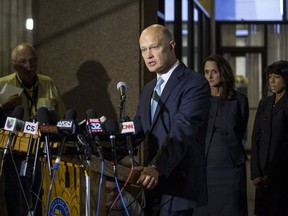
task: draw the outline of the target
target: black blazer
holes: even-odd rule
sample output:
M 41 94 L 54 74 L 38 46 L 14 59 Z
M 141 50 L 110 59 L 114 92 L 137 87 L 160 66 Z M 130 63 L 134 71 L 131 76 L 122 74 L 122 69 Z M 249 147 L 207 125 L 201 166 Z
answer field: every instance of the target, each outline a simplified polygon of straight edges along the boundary
M 272 180 L 282 182 L 287 184 L 288 177 L 288 93 L 286 93 L 277 103 L 274 107 L 275 96 L 270 96 L 262 99 L 259 104 L 256 115 L 253 129 L 252 138 L 251 172 L 251 179 L 258 177 L 262 177 L 266 175 Z
M 150 119 L 150 106 L 151 96 L 157 79 L 155 79 L 148 83 L 142 90 L 138 107 L 137 113 L 134 120 L 136 132 L 136 136 L 141 138 L 137 142 L 141 141 L 146 137 L 145 148 L 145 163 L 156 166 L 163 175 L 158 185 L 162 193 L 195 201 L 197 205 L 202 205 L 207 203 L 207 191 L 205 165 L 205 138 L 210 102 L 210 88 L 206 79 L 201 75 L 189 69 L 182 62 L 174 71 L 168 81 L 160 97 L 161 102 L 155 113 L 153 123 Z
M 210 147 L 211 140 L 214 129 L 215 120 L 216 116 L 216 112 L 221 110 L 222 114 L 222 124 L 223 131 L 220 131 L 225 134 L 225 142 L 228 146 L 228 150 L 231 158 L 235 166 L 245 164 L 246 159 L 247 159 L 243 144 L 243 139 L 246 132 L 246 129 L 249 116 L 249 108 L 247 96 L 237 91 L 236 93 L 231 99 L 227 100 L 218 100 L 216 104 L 211 105 L 209 122 L 208 125 L 206 139 L 206 145 L 205 152 L 207 157 Z M 214 154 L 212 152 L 208 154 Z

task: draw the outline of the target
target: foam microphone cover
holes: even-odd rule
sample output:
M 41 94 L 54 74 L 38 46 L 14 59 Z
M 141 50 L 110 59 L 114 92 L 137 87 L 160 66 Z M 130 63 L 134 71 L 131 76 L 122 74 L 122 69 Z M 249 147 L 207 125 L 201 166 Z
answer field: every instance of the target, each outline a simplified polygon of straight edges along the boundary
M 24 108 L 21 106 L 16 106 L 13 111 L 12 116 L 12 117 L 22 120 L 24 116 Z
M 118 91 L 122 92 L 121 93 L 121 95 L 125 94 L 126 93 L 122 91 L 124 90 L 125 91 L 124 89 L 127 89 L 127 84 L 123 81 L 119 81 L 121 82 L 118 82 L 117 86 L 116 86 Z
M 97 118 L 97 114 L 95 110 L 94 109 L 90 109 L 86 111 L 86 118 L 88 119 L 92 118 L 90 119 L 94 118 Z
M 67 110 L 65 114 L 64 119 L 75 120 L 77 116 L 76 111 L 72 109 L 68 109 L 70 110 Z
M 49 112 L 47 108 L 46 107 L 42 107 L 38 109 L 37 112 L 37 121 L 38 121 L 40 125 L 47 124 L 49 123 Z
M 108 133 L 115 134 L 119 132 L 119 126 L 117 121 L 113 119 L 108 119 L 105 123 L 105 128 Z

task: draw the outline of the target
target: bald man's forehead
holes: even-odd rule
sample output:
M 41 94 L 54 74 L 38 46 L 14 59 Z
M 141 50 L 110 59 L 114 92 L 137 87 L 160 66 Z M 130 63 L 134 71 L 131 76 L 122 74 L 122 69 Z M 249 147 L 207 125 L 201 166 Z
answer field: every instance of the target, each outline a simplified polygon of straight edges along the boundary
M 33 49 L 32 49 L 29 47 L 19 47 L 16 51 L 16 56 L 15 56 L 16 58 L 29 57 L 35 57 L 35 53 L 34 53 Z

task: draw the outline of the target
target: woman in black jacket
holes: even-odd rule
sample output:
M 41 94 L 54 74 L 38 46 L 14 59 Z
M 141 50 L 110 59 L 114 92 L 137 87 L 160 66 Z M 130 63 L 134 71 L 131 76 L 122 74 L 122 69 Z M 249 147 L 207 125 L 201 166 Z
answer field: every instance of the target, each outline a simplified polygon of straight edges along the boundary
M 216 54 L 208 57 L 204 62 L 203 66 L 204 74 L 210 85 L 211 95 L 211 104 L 206 139 L 205 153 L 207 165 L 208 204 L 206 207 L 195 208 L 195 216 L 247 216 L 247 200 L 246 160 L 246 156 L 243 144 L 243 140 L 246 130 L 249 112 L 247 96 L 235 90 L 235 78 L 231 67 L 226 59 L 220 55 Z
M 255 118 L 252 136 L 251 174 L 251 178 L 256 189 L 255 200 L 255 208 L 254 213 L 258 216 L 279 216 L 288 215 L 288 96 L 287 92 L 288 86 L 288 61 L 277 61 L 270 65 L 266 69 L 266 73 L 268 77 L 268 87 L 272 94 L 271 96 L 265 97 L 260 101 Z

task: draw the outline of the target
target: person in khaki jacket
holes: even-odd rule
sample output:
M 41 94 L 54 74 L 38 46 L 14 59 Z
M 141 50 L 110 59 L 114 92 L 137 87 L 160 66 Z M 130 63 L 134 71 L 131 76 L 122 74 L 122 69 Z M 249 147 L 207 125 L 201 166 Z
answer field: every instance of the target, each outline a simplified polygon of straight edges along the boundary
M 22 93 L 19 95 L 12 95 L 6 100 L 1 102 L 1 107 L 6 116 L 11 116 L 16 106 L 22 106 L 24 110 L 23 121 L 31 121 L 39 108 L 46 107 L 50 110 L 55 110 L 58 118 L 59 119 L 64 117 L 65 110 L 65 106 L 61 96 L 53 80 L 48 76 L 37 73 L 37 57 L 35 49 L 29 44 L 25 43 L 21 43 L 13 49 L 11 58 L 13 66 L 16 72 L 0 78 L 0 88 L 3 88 L 5 84 L 7 84 L 22 89 Z M 18 180 L 18 176 L 22 161 L 25 159 L 26 153 L 13 153 L 13 160 L 10 153 L 5 156 L 3 171 L 5 187 L 5 194 L 8 216 L 27 216 L 28 212 L 31 212 L 35 210 L 34 215 L 41 215 L 41 202 L 39 202 L 36 210 L 34 205 L 36 200 L 36 195 L 40 196 L 39 191 L 38 193 L 41 180 L 36 178 L 41 178 L 41 170 L 38 170 L 33 185 L 31 185 L 31 176 L 20 176 L 21 181 Z M 14 161 L 17 168 L 17 173 L 15 171 Z M 0 141 L 5 139 L 0 137 Z M 2 142 L 0 146 L 4 146 Z M 21 187 L 23 187 L 23 193 L 21 188 Z

